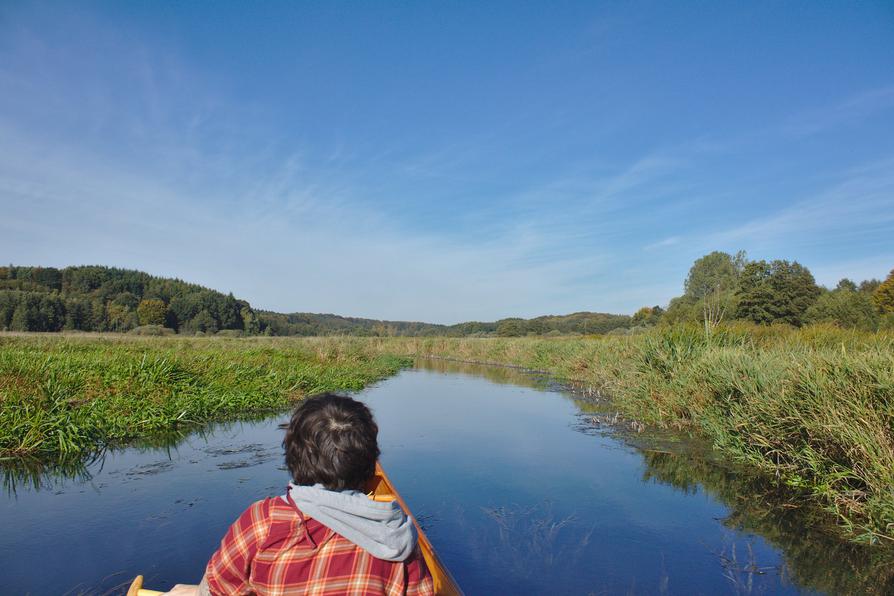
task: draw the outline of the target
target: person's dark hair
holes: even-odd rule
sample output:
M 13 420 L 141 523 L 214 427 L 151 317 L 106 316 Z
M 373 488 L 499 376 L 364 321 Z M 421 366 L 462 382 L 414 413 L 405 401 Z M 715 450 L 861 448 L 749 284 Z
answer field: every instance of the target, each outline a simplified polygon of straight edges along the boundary
M 377 442 L 378 428 L 369 409 L 362 403 L 351 398 L 330 393 L 325 393 L 305 399 L 296 409 L 288 425 L 283 443 L 286 462 L 294 483 L 298 485 L 313 485 L 319 483 L 331 490 L 362 489 L 375 472 L 375 465 L 380 453 Z

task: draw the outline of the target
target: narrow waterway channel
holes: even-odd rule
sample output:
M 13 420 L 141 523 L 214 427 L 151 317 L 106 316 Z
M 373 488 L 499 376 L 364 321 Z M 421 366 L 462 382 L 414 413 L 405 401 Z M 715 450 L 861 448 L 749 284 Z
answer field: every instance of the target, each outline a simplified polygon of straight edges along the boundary
M 593 426 L 589 407 L 541 377 L 510 369 L 421 360 L 415 367 L 358 394 L 374 409 L 379 425 L 384 465 L 428 533 L 442 558 L 468 594 L 526 593 L 597 594 L 716 594 L 891 593 L 894 584 L 890 552 L 842 542 L 822 527 L 822 515 L 779 507 L 772 486 L 714 462 L 698 447 L 662 438 L 661 443 L 634 446 L 613 432 Z M 162 589 L 176 582 L 196 582 L 230 522 L 253 500 L 281 493 L 288 479 L 282 464 L 279 426 L 286 414 L 255 421 L 218 425 L 166 447 L 133 447 L 112 451 L 85 467 L 58 474 L 29 473 L 20 467 L 4 470 L 6 493 L 0 516 L 0 594 L 113 594 L 137 572 L 146 575 L 147 585 Z

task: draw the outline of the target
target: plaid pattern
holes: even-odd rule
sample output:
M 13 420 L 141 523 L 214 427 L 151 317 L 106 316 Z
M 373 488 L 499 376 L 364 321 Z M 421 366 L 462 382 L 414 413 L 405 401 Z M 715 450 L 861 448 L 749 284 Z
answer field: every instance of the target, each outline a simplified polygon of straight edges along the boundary
M 292 505 L 281 498 L 269 498 L 252 504 L 230 528 L 207 565 L 205 577 L 210 592 L 215 595 L 291 596 L 301 594 L 320 596 L 348 595 L 359 596 L 386 594 L 391 595 L 427 596 L 434 594 L 432 578 L 418 548 L 405 562 L 393 562 L 377 559 L 345 538 L 313 519 L 303 515 Z

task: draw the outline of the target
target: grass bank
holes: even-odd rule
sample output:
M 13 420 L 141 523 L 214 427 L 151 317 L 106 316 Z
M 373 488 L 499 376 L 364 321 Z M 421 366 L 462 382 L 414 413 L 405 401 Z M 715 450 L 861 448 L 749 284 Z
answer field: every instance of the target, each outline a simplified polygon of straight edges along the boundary
M 121 336 L 22 336 L 0 336 L 0 458 L 31 456 L 61 458 L 81 456 L 107 444 L 166 433 L 240 415 L 283 408 L 305 395 L 328 390 L 359 389 L 372 382 L 395 373 L 410 360 L 376 351 L 367 342 L 330 339 L 304 339 L 137 338 Z
M 113 442 L 161 435 L 216 420 L 282 408 L 307 394 L 325 390 L 357 389 L 396 372 L 413 356 L 435 356 L 545 370 L 562 379 L 601 390 L 624 416 L 651 425 L 676 428 L 708 438 L 720 453 L 801 491 L 835 513 L 851 536 L 870 542 L 894 542 L 894 336 L 816 327 L 800 330 L 735 326 L 720 329 L 707 339 L 699 328 L 673 327 L 628 337 L 476 339 L 468 338 L 403 338 L 381 339 L 314 338 L 148 338 L 117 336 L 0 336 L 0 458 L 79 456 Z
M 830 327 L 814 327 L 801 330 L 734 326 L 717 330 L 709 339 L 700 328 L 673 327 L 635 336 L 586 339 L 453 339 L 449 338 L 380 340 L 376 342 L 382 352 L 424 356 L 429 355 L 472 361 L 507 364 L 552 372 L 557 377 L 602 390 L 623 415 L 647 424 L 678 428 L 710 438 L 715 448 L 732 460 L 744 462 L 811 496 L 838 516 L 850 536 L 869 542 L 894 542 L 894 335 L 844 331 Z

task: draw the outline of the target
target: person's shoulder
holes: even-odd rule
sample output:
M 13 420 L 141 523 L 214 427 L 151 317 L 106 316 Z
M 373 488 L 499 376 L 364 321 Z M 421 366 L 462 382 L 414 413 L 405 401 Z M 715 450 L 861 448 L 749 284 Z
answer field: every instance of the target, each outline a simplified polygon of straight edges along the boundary
M 275 517 L 290 517 L 295 515 L 292 507 L 280 497 L 268 497 L 251 503 L 240 515 L 239 520 L 243 523 L 259 524 L 268 523 Z

